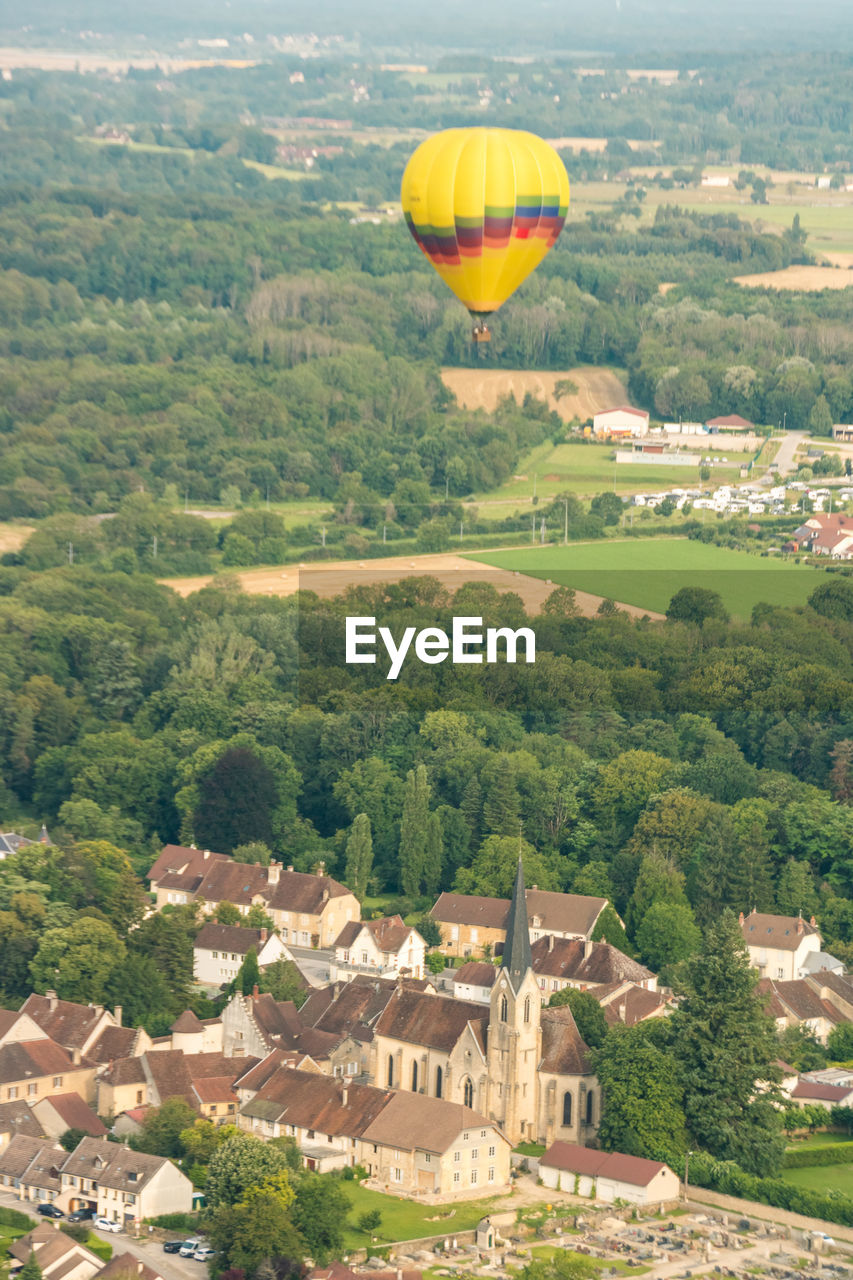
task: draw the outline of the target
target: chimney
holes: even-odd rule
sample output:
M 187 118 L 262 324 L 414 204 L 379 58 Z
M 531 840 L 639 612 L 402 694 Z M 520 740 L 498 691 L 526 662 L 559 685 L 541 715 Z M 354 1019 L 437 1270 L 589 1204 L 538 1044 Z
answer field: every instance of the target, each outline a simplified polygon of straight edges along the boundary
M 816 918 L 812 915 L 809 922 L 811 927 L 816 927 Z
M 74 1047 L 72 1050 L 72 1061 L 73 1065 L 79 1065 L 81 1060 L 81 1053 L 79 1047 Z
M 547 941 L 548 942 L 547 949 L 549 953 L 553 951 L 554 945 L 554 935 L 549 933 Z
M 625 1001 L 624 1001 L 619 1004 L 618 1010 L 620 1021 L 624 1023 L 626 1022 L 627 1010 L 627 1005 Z
M 538 891 L 538 884 L 533 884 L 531 887 L 532 891 Z
M 210 850 L 205 849 L 203 852 L 203 858 L 205 861 L 209 859 L 210 855 Z
M 320 861 L 317 868 L 317 875 L 321 877 L 325 876 L 326 872 L 325 867 L 325 861 Z
M 801 915 L 798 915 L 796 922 L 796 931 L 798 935 L 802 935 L 805 930 L 805 926 Z
M 287 866 L 287 872 L 291 874 L 294 870 L 294 866 L 291 864 Z
M 260 942 L 265 943 L 268 935 L 266 927 L 261 927 L 260 931 Z
M 58 1002 L 57 993 L 53 990 L 49 990 L 45 993 L 49 1003 L 49 1011 L 53 1012 L 56 1008 Z
M 267 872 L 267 881 L 269 886 L 275 886 L 280 883 L 281 865 L 278 861 L 271 860 Z
M 114 1006 L 114 1018 L 117 1026 L 122 1027 L 123 1007 L 120 1003 Z
M 253 1000 L 257 1000 L 259 997 L 259 989 L 257 984 L 253 984 L 252 995 Z
M 745 916 L 742 910 L 739 914 L 739 926 L 743 926 L 745 922 Z
M 348 1087 L 345 1083 L 342 1088 L 341 1095 L 341 1102 L 343 1106 L 346 1106 L 348 1101 Z

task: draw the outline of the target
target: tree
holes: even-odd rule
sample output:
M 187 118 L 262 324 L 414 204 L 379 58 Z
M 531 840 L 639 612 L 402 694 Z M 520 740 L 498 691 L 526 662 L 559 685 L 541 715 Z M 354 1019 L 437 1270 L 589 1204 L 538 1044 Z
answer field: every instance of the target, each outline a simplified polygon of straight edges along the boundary
M 835 1061 L 848 1062 L 853 1059 L 853 1023 L 845 1022 L 832 1027 L 827 1040 L 827 1049 L 829 1057 Z
M 366 813 L 360 813 L 354 818 L 347 841 L 346 849 L 345 882 L 359 900 L 363 902 L 373 864 L 373 847 L 370 820 Z
M 400 865 L 400 886 L 405 896 L 416 897 L 420 892 L 424 876 L 430 789 L 424 764 L 420 764 L 408 771 L 405 785 L 400 833 L 399 861 Z
M 65 1151 L 72 1152 L 84 1138 L 90 1136 L 86 1130 L 78 1128 L 69 1128 L 60 1135 L 59 1142 Z
M 666 610 L 666 616 L 669 621 L 678 621 L 701 626 L 709 619 L 716 619 L 723 622 L 728 621 L 729 616 L 721 596 L 711 589 L 700 587 L 683 587 L 673 595 Z
M 834 798 L 841 803 L 850 805 L 853 801 L 853 739 L 845 738 L 836 742 L 830 754 L 833 765 L 829 775 L 829 782 Z
M 209 1204 L 214 1207 L 224 1204 L 234 1204 L 244 1195 L 248 1188 L 256 1186 L 287 1171 L 287 1160 L 285 1155 L 274 1147 L 249 1134 L 241 1133 L 227 1140 L 215 1152 L 210 1162 L 205 1189 L 205 1194 Z
M 566 987 L 552 995 L 549 1002 L 549 1007 L 569 1006 L 582 1039 L 591 1048 L 598 1048 L 602 1045 L 607 1034 L 608 1028 L 603 1008 L 591 993 L 570 987 Z
M 359 1230 L 367 1234 L 372 1234 L 378 1231 L 382 1222 L 382 1217 L 381 1212 L 377 1209 L 366 1211 L 359 1215 L 356 1225 Z
M 484 827 L 488 833 L 500 835 L 512 835 L 518 831 L 519 821 L 519 801 L 516 783 L 516 772 L 512 762 L 506 755 L 500 755 L 496 761 L 485 770 L 481 780 L 485 793 L 482 814 Z
M 28 1258 L 17 1274 L 25 1280 L 42 1280 L 43 1273 L 36 1259 L 35 1253 L 31 1250 Z
M 765 1176 L 778 1170 L 784 1148 L 771 1084 L 778 1080 L 777 1047 L 774 1023 L 764 1010 L 763 1000 L 756 990 L 759 975 L 751 968 L 736 916 L 728 910 L 708 927 L 701 952 L 686 961 L 680 1004 L 671 1017 L 673 1048 L 684 1093 L 684 1109 L 691 1140 L 719 1159 L 734 1160 L 749 1172 Z
M 599 1273 L 591 1260 L 558 1248 L 548 1260 L 535 1260 L 522 1268 L 519 1274 L 519 1280 L 590 1280 Z
M 240 845 L 235 848 L 232 855 L 235 862 L 268 866 L 272 858 L 272 851 L 269 846 L 259 841 L 253 841 L 246 844 Z
M 82 1002 L 103 1003 L 111 976 L 120 969 L 127 949 L 112 927 L 104 920 L 80 917 L 68 928 L 50 929 L 43 933 L 38 949 L 29 967 L 35 989 L 43 993 L 50 988 L 55 990 L 61 999 Z
M 183 1156 L 185 1151 L 181 1137 L 182 1132 L 192 1126 L 197 1118 L 197 1113 L 182 1096 L 169 1097 L 157 1108 L 148 1109 L 141 1123 L 141 1132 L 132 1136 L 130 1145 L 136 1150 L 175 1159 Z
M 265 967 L 261 972 L 258 985 L 261 993 L 270 992 L 277 1002 L 292 1001 L 299 1009 L 307 998 L 308 992 L 305 981 L 302 977 L 298 968 L 293 961 L 281 959 Z
M 833 418 L 831 410 L 826 397 L 822 394 L 817 397 L 809 414 L 808 423 L 809 430 L 812 435 L 822 437 L 832 437 Z
M 259 984 L 260 974 L 256 947 L 251 947 L 247 953 L 235 980 L 235 989 L 241 991 L 243 995 L 251 995 L 255 986 Z
M 652 906 L 659 903 L 682 906 L 687 906 L 684 875 L 670 858 L 658 850 L 658 845 L 654 844 L 651 850 L 643 856 L 631 898 L 626 913 L 626 925 L 636 939 L 637 930 Z
M 249 1276 L 257 1276 L 262 1265 L 282 1257 L 290 1259 L 300 1257 L 303 1252 L 302 1243 L 291 1216 L 294 1194 L 287 1172 L 283 1170 L 247 1187 L 237 1202 L 218 1199 L 208 1219 L 208 1232 L 213 1246 L 227 1266 L 240 1268 Z
M 817 587 L 808 598 L 807 603 L 810 608 L 825 618 L 846 621 L 853 621 L 853 578 L 834 575 L 829 580 Z
M 621 498 L 615 493 L 608 491 L 593 498 L 590 504 L 591 512 L 602 517 L 606 526 L 613 526 L 618 525 L 625 508 Z
M 214 917 L 217 923 L 221 925 L 239 926 L 244 924 L 243 916 L 238 907 L 229 901 L 222 899 L 216 906 Z
M 275 776 L 267 764 L 247 748 L 235 748 L 224 751 L 208 774 L 199 781 L 199 801 L 193 819 L 194 834 L 202 847 L 217 848 L 228 854 L 236 847 L 257 842 L 269 845 L 273 839 L 272 811 L 276 808 L 279 799 Z
M 778 1035 L 779 1056 L 784 1061 L 802 1072 L 821 1069 L 826 1066 L 828 1057 L 827 1050 L 803 1024 L 785 1027 Z
M 635 940 L 643 961 L 656 973 L 679 963 L 695 953 L 701 945 L 701 932 L 695 922 L 693 913 L 688 904 L 659 901 L 653 903 L 643 917 L 635 933 Z
M 296 1184 L 292 1219 L 304 1242 L 308 1253 L 317 1265 L 325 1265 L 330 1258 L 340 1256 L 343 1247 L 345 1222 L 350 1208 L 350 1201 L 341 1183 L 315 1173 L 308 1172 L 301 1175 Z
M 460 893 L 499 897 L 509 897 L 514 883 L 519 855 L 521 856 L 527 884 L 537 884 L 541 889 L 558 890 L 560 886 L 556 871 L 551 868 L 545 857 L 525 841 L 517 837 L 491 835 L 484 840 L 470 867 L 459 869 L 454 882 L 454 889 Z
M 625 954 L 631 956 L 633 952 L 621 920 L 612 905 L 608 903 L 604 908 L 598 918 L 592 932 L 591 941 L 597 941 L 604 940 Z
M 424 893 L 431 897 L 436 895 L 439 889 L 441 881 L 444 849 L 443 844 L 441 817 L 434 811 L 428 814 L 422 875 L 422 888 Z
M 812 916 L 818 905 L 818 896 L 810 866 L 807 862 L 789 859 L 778 877 L 776 896 L 776 906 L 779 913 L 788 916 L 805 915 L 807 919 Z
M 604 1149 L 663 1161 L 678 1168 L 687 1145 L 687 1138 L 682 1087 L 678 1074 L 678 1065 L 669 1052 L 655 1044 L 642 1024 L 632 1028 L 614 1027 L 601 1047 L 591 1057 L 602 1093 L 602 1106 L 599 1139 Z

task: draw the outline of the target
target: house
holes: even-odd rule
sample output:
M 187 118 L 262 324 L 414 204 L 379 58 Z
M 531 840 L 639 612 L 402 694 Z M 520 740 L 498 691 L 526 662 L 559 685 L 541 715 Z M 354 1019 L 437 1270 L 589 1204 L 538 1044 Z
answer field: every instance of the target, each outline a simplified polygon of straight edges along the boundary
M 38 1099 L 33 1105 L 32 1110 L 46 1137 L 57 1140 L 70 1129 L 78 1130 L 95 1137 L 106 1137 L 108 1131 L 97 1115 L 77 1093 L 67 1093 Z
M 338 1047 L 343 1036 L 317 1029 L 304 1022 L 292 1001 L 277 1002 L 270 993 L 259 994 L 256 987 L 252 995 L 246 996 L 236 992 L 223 1011 L 224 1052 L 228 1058 L 264 1057 L 275 1048 L 309 1055 L 324 1069 L 330 1069 L 330 1057 Z
M 510 1143 L 494 1123 L 466 1106 L 432 1097 L 340 1081 L 314 1074 L 280 1068 L 254 1098 L 240 1109 L 240 1127 L 261 1137 L 293 1136 L 300 1146 L 306 1166 L 320 1171 L 360 1164 L 368 1169 L 369 1185 L 391 1193 L 442 1198 L 483 1195 L 484 1190 L 504 1190 L 509 1183 Z
M 618 982 L 606 986 L 590 988 L 590 992 L 602 1006 L 608 1026 L 613 1026 L 619 1023 L 630 1027 L 649 1018 L 667 1016 L 672 1008 L 672 994 L 649 989 L 644 986 L 629 982 Z
M 102 1005 L 78 1003 L 59 999 L 54 991 L 49 991 L 44 995 L 30 994 L 18 1013 L 32 1019 L 45 1035 L 61 1046 L 69 1053 L 88 1057 L 106 1032 L 121 1027 L 122 1011 L 119 1005 L 113 1014 Z
M 811 1079 L 807 1076 L 800 1076 L 789 1095 L 790 1099 L 801 1108 L 812 1105 L 821 1105 L 828 1111 L 837 1106 L 850 1107 L 853 1103 L 853 1086 L 828 1083 Z
M 218 1052 L 187 1054 L 175 1049 L 154 1049 L 137 1058 L 119 1060 L 103 1072 L 98 1081 L 98 1110 L 101 1115 L 116 1116 L 144 1106 L 159 1106 L 169 1098 L 180 1096 L 202 1114 L 210 1118 L 231 1114 L 236 1110 L 236 1098 L 227 1097 L 221 1084 L 203 1089 L 207 1099 L 203 1103 L 196 1087 L 200 1082 L 214 1080 L 232 1082 L 251 1065 L 244 1057 L 238 1062 Z M 212 1097 L 216 1088 L 222 1095 L 221 1101 Z
M 10 1102 L 22 1099 L 31 1104 L 38 1098 L 53 1094 L 78 1093 L 87 1103 L 95 1100 L 95 1065 L 80 1056 L 76 1049 L 73 1056 L 43 1033 L 37 1039 L 0 1044 L 0 1101 Z
M 830 970 L 821 970 L 791 981 L 779 981 L 766 978 L 759 980 L 758 989 L 765 1000 L 765 1007 L 781 1030 L 791 1026 L 800 1026 L 825 1045 L 832 1028 L 840 1023 L 853 1021 L 853 977 Z
M 794 537 L 799 543 L 802 549 L 814 554 L 827 556 L 833 559 L 853 560 L 853 517 L 840 514 L 814 513 L 808 517 L 804 523 L 794 531 Z
M 491 995 L 491 990 L 497 977 L 497 967 L 489 961 L 468 961 L 455 971 L 453 977 L 453 993 L 455 998 L 489 1005 Z
M 103 1268 L 103 1260 L 86 1247 L 58 1229 L 58 1223 L 44 1222 L 31 1231 L 8 1245 L 8 1252 L 18 1265 L 11 1267 L 10 1274 L 14 1276 L 33 1254 L 44 1280 L 90 1280 Z
M 624 1201 L 630 1204 L 648 1206 L 664 1204 L 678 1200 L 680 1183 L 676 1174 L 664 1163 L 619 1153 L 607 1153 L 557 1140 L 539 1159 L 539 1173 L 544 1186 L 609 1203 Z
M 169 903 L 200 902 L 206 914 L 213 914 L 220 902 L 230 902 L 246 915 L 253 905 L 260 905 L 273 920 L 283 942 L 292 945 L 330 947 L 346 923 L 361 918 L 360 904 L 350 890 L 326 874 L 323 868 L 316 874 L 302 873 L 273 861 L 267 866 L 237 863 L 227 855 L 183 846 L 166 845 L 147 875 L 158 909 Z
M 221 1053 L 223 1048 L 223 1028 L 221 1018 L 217 1018 L 200 1020 L 192 1010 L 186 1009 L 170 1027 L 168 1047 L 186 1054 Z
M 649 428 L 649 412 L 630 406 L 618 406 L 595 414 L 593 420 L 593 430 L 596 436 L 624 437 L 645 436 Z
M 426 943 L 418 931 L 405 923 L 400 915 L 369 921 L 349 921 L 334 942 L 335 957 L 330 966 L 330 977 L 333 982 L 338 980 L 349 981 L 359 973 L 373 973 L 385 978 L 409 977 L 419 979 L 424 975 Z
M 15 832 L 0 832 L 0 862 L 8 856 L 15 854 L 21 848 L 36 842 Z M 45 825 L 42 824 L 39 837 L 37 842 L 48 846 L 51 842 Z
M 718 417 L 708 420 L 705 425 L 712 433 L 724 431 L 748 434 L 754 431 L 754 424 L 737 414 Z
M 64 1160 L 59 1171 L 61 1189 L 56 1203 L 65 1211 L 76 1208 L 91 1207 L 100 1215 L 122 1223 L 126 1227 L 138 1227 L 144 1219 L 171 1212 L 189 1212 L 193 1206 L 193 1189 L 191 1181 L 167 1158 L 134 1151 L 124 1145 L 87 1137 Z
M 488 1005 L 398 988 L 375 1023 L 370 1055 L 370 1078 L 379 1085 L 459 1102 L 492 1117 L 511 1141 L 551 1142 L 556 1138 L 585 1141 L 596 1135 L 599 1105 L 597 1083 L 588 1061 L 588 1052 L 568 1007 L 543 1008 L 540 988 L 532 966 L 529 917 L 534 911 L 559 910 L 572 895 L 525 893 L 523 873 L 520 861 L 508 914 L 501 917 L 505 937 L 501 960 Z M 604 905 L 604 899 L 574 898 L 571 918 L 590 927 Z
M 531 948 L 533 970 L 537 977 L 544 1003 L 554 993 L 568 986 L 590 991 L 617 983 L 633 983 L 652 992 L 657 989 L 657 978 L 651 971 L 603 940 L 594 942 L 587 938 L 565 938 L 549 934 L 536 939 Z
M 505 938 L 511 900 L 443 892 L 429 913 L 441 932 L 441 951 L 446 955 L 467 958 L 499 954 Z M 548 934 L 558 938 L 590 939 L 599 917 L 607 904 L 606 898 L 542 891 L 536 885 L 525 894 L 530 935 L 533 942 Z
M 49 1139 L 16 1134 L 0 1153 L 0 1187 L 13 1189 L 18 1199 L 38 1203 L 57 1199 L 60 1189 L 59 1168 L 66 1154 L 59 1144 Z
M 834 440 L 853 443 L 853 424 L 834 424 L 832 428 L 832 434 Z
M 739 923 L 743 939 L 747 947 L 750 965 L 764 977 L 784 981 L 791 981 L 801 976 L 808 956 L 821 950 L 821 937 L 814 918 L 807 922 L 800 917 L 786 917 L 757 912 L 754 908 L 748 916 L 740 912 Z
M 164 1280 L 161 1270 L 144 1262 L 135 1254 L 127 1251 L 122 1253 L 115 1253 L 109 1262 L 100 1270 L 97 1280 Z
M 7 1146 L 13 1137 L 17 1134 L 40 1138 L 44 1136 L 44 1132 L 32 1110 L 23 1099 L 15 1101 L 0 1103 L 0 1153 Z
M 195 982 L 217 987 L 230 983 L 237 975 L 249 951 L 255 949 L 259 967 L 263 968 L 280 960 L 292 960 L 292 955 L 277 934 L 264 928 L 257 929 L 223 925 L 208 921 L 203 925 L 194 942 L 193 949 L 193 969 Z

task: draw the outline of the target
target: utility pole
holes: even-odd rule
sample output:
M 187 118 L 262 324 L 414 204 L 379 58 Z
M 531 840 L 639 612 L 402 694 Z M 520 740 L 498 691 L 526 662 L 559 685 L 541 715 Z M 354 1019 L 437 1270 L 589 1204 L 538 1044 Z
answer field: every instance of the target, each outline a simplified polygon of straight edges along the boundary
M 387 534 L 387 525 L 383 522 L 383 534 L 382 539 L 384 545 L 387 541 L 386 532 Z
M 153 549 L 153 559 L 157 560 L 156 559 L 158 555 L 158 538 L 156 534 L 153 537 L 152 551 Z
M 545 538 L 545 519 L 544 516 L 541 520 L 540 531 L 540 544 L 544 546 Z
M 692 1149 L 686 1152 L 685 1159 L 684 1192 L 684 1200 L 688 1200 L 689 1180 L 689 1160 L 693 1153 Z
M 321 530 L 322 545 L 324 549 L 326 545 L 326 528 L 324 525 Z
M 450 476 L 446 475 L 445 494 L 445 500 L 447 501 L 449 497 L 449 477 Z
M 534 473 L 533 493 L 532 498 L 534 504 L 536 503 L 537 497 L 536 493 L 537 485 L 538 473 Z
M 74 554 L 73 549 L 73 543 L 69 541 L 68 546 L 68 561 L 69 565 L 73 565 Z
M 464 520 L 460 520 L 460 543 L 463 539 L 463 532 Z
M 533 544 L 535 544 L 536 532 L 536 528 L 535 511 L 532 516 L 532 533 L 531 540 Z
M 566 497 L 565 502 L 565 513 L 564 536 L 564 545 L 567 545 L 568 541 L 568 497 Z

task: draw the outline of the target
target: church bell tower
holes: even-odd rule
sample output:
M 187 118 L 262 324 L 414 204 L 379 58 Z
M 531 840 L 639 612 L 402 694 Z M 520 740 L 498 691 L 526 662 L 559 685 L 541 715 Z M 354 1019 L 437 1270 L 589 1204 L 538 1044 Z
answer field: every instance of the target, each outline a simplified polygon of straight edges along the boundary
M 523 869 L 520 857 L 509 911 L 501 966 L 492 990 L 488 1031 L 489 1113 L 513 1143 L 525 1140 L 535 1140 L 538 1109 L 538 1067 L 541 1056 L 541 999 L 538 985 L 533 972 Z

